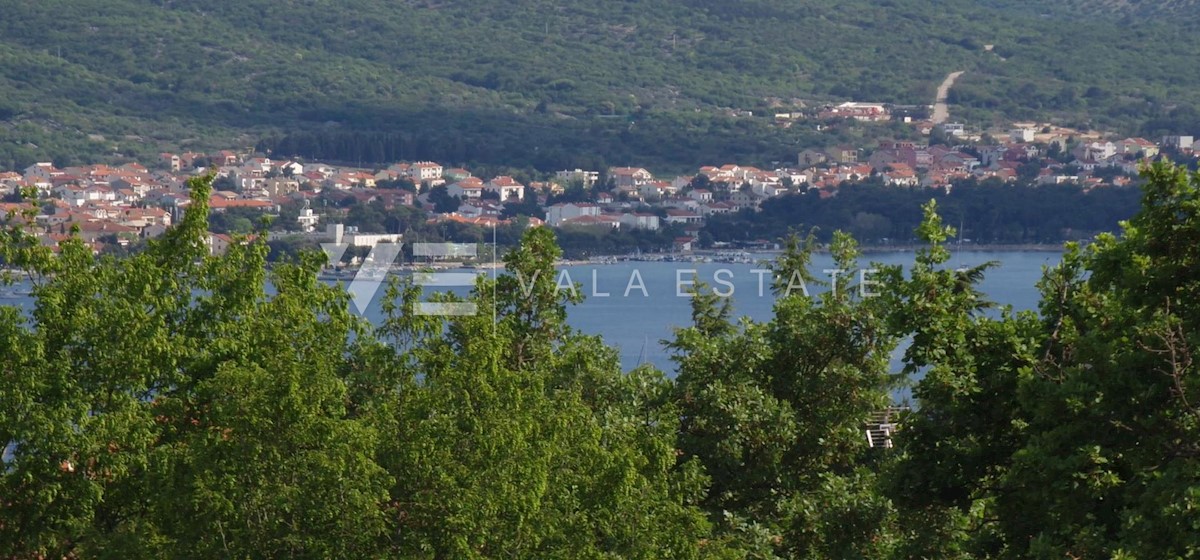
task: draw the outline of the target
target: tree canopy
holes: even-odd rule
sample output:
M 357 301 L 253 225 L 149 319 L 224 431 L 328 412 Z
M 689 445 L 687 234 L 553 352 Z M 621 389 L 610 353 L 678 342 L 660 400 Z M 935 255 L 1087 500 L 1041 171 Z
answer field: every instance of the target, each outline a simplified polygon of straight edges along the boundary
M 550 229 L 532 227 L 505 257 L 506 274 L 479 278 L 469 296 L 427 295 L 407 280 L 390 283 L 383 321 L 373 326 L 348 312 L 348 294 L 316 279 L 325 257 L 307 252 L 268 268 L 265 235 L 239 238 L 223 256 L 210 256 L 204 243 L 211 177 L 192 181 L 192 205 L 169 233 L 132 256 L 97 256 L 81 241 L 66 242 L 56 255 L 11 220 L 0 238 L 0 258 L 33 276 L 35 308 L 0 307 L 0 557 L 643 558 L 1184 558 L 1200 553 L 1196 344 L 1200 176 L 1162 164 L 1146 171 L 1142 208 L 1118 233 L 1102 235 L 1085 247 L 1071 244 L 1061 264 L 1044 273 L 1040 313 L 996 309 L 975 286 L 988 268 L 952 269 L 947 243 L 956 233 L 928 202 L 915 235 L 925 243 L 909 269 L 867 265 L 850 235 L 835 233 L 831 247 L 839 269 L 880 268 L 870 286 L 857 276 L 812 297 L 814 235 L 792 237 L 774 265 L 775 314 L 768 322 L 737 320 L 716 291 L 695 285 L 692 322 L 669 341 L 680 371 L 674 380 L 648 366 L 622 373 L 615 350 L 565 322 L 581 291 L 560 285 L 553 264 L 562 254 Z M 495 313 L 433 317 L 414 312 L 420 300 L 474 304 Z M 892 388 L 911 385 L 911 408 L 894 408 Z M 891 431 L 881 440 L 867 433 L 883 412 Z M 903 342 L 903 371 L 890 371 L 889 360 Z

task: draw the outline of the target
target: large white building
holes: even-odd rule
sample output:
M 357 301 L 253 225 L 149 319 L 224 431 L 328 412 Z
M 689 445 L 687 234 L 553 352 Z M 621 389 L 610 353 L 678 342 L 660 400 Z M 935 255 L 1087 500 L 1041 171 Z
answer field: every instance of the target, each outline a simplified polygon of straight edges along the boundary
M 1162 140 L 1162 145 L 1165 147 L 1170 149 L 1183 150 L 1193 149 L 1196 142 L 1195 138 L 1191 135 L 1174 135 L 1172 136 L 1164 136 Z
M 399 234 L 369 234 L 359 233 L 356 227 L 348 227 L 341 224 L 329 224 L 326 229 L 326 237 L 331 239 L 334 244 L 347 244 L 358 247 L 373 247 L 380 243 L 401 243 L 403 235 Z
M 425 161 L 426 162 L 417 162 L 410 165 L 407 171 L 407 175 L 414 183 L 419 185 L 425 183 L 435 186 L 443 182 L 443 166 L 437 163 Z
M 579 169 L 575 169 L 570 171 L 565 170 L 556 172 L 556 179 L 568 184 L 575 181 L 580 182 L 586 188 L 591 188 L 599 179 L 599 172 L 595 171 L 586 171 Z

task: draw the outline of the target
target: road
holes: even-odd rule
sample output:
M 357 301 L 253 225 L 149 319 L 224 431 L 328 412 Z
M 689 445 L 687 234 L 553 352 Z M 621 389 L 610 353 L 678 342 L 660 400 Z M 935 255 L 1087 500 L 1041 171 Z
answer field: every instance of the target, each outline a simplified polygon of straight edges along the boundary
M 938 88 L 931 121 L 936 125 L 945 123 L 949 117 L 949 110 L 946 101 L 950 90 L 956 81 L 965 71 L 958 71 L 949 74 Z

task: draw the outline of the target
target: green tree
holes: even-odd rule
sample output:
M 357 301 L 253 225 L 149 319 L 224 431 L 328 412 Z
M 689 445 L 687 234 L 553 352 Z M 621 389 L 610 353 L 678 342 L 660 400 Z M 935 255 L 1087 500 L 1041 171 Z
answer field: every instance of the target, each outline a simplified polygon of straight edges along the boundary
M 31 270 L 39 278 L 36 307 L 27 318 L 13 307 L 0 308 L 0 393 L 0 439 L 11 453 L 0 476 L 0 492 L 5 496 L 0 531 L 0 555 L 80 557 L 312 556 L 357 558 L 372 555 L 385 527 L 380 505 L 386 497 L 387 475 L 370 457 L 376 434 L 365 422 L 346 417 L 344 385 L 338 374 L 357 322 L 348 315 L 345 295 L 314 280 L 318 262 L 311 258 L 274 268 L 269 277 L 277 293 L 266 296 L 265 241 L 237 244 L 224 257 L 208 257 L 204 244 L 211 176 L 190 180 L 192 203 L 181 222 L 141 253 L 125 259 L 96 258 L 82 241 L 67 241 L 56 258 L 17 227 L 6 230 L 0 244 L 5 261 Z
M 579 335 L 565 325 L 565 305 L 579 300 L 578 287 L 559 284 L 553 265 L 559 253 L 550 230 L 534 227 L 504 260 L 510 274 L 493 281 L 482 277 L 469 300 L 480 312 L 450 319 L 410 314 L 420 290 L 410 286 L 395 286 L 384 333 L 406 353 L 381 352 L 389 375 L 365 373 L 361 393 L 377 395 L 370 416 L 388 433 L 406 434 L 382 444 L 378 460 L 396 475 L 391 501 L 398 527 L 396 554 L 443 557 L 693 557 L 717 555 L 724 546 L 705 542 L 709 526 L 702 513 L 689 503 L 702 493 L 703 478 L 692 472 L 675 470 L 675 437 L 679 415 L 667 402 L 670 384 L 660 373 L 646 368 L 623 376 L 615 352 L 593 337 Z M 455 297 L 443 296 L 436 301 L 455 302 Z
M 958 234 L 954 228 L 943 226 L 934 202 L 928 203 L 917 236 L 929 246 L 918 251 L 912 272 L 906 277 L 900 269 L 891 269 L 881 278 L 894 334 L 912 338 L 904 356 L 906 377 L 920 376 L 912 392 L 920 406 L 901 420 L 902 431 L 896 436 L 898 456 L 886 475 L 885 492 L 898 507 L 905 536 L 898 557 L 989 557 L 998 552 L 990 497 L 996 477 L 1003 473 L 1021 440 L 1021 415 L 1016 406 L 1019 374 L 1033 364 L 1039 323 L 1031 313 L 1015 315 L 1004 309 L 997 319 L 984 312 L 991 307 L 975 287 L 992 262 L 970 269 L 953 269 L 947 266 L 951 254 L 944 243 Z
M 446 186 L 438 186 L 431 189 L 429 195 L 429 199 L 434 205 L 434 211 L 437 213 L 448 213 L 457 211 L 460 204 L 458 197 L 449 195 Z
M 1040 286 L 1043 294 L 1041 314 L 984 314 L 975 285 L 983 269 L 949 271 L 944 243 L 954 232 L 942 227 L 931 203 L 920 233 L 931 247 L 920 254 L 909 279 L 892 270 L 887 276 L 895 330 L 913 339 L 904 357 L 908 374 L 924 373 L 912 392 L 921 406 L 901 420 L 895 464 L 886 471 L 884 489 L 899 509 L 903 539 L 897 557 L 989 558 L 1183 558 L 1200 551 L 1195 510 L 1197 481 L 1196 442 L 1200 424 L 1192 396 L 1200 382 L 1191 361 L 1196 343 L 1191 327 L 1199 317 L 1192 303 L 1200 286 L 1188 272 L 1200 259 L 1196 251 L 1200 178 L 1174 166 L 1158 165 L 1146 170 L 1143 209 L 1123 227 L 1123 236 L 1103 235 L 1086 249 L 1070 246 L 1061 264 L 1047 272 Z
M 679 330 L 671 343 L 679 369 L 675 398 L 685 417 L 680 431 L 681 466 L 701 469 L 713 481 L 702 503 L 725 538 L 759 557 L 825 558 L 881 557 L 891 549 L 892 507 L 875 490 L 877 457 L 867 448 L 863 430 L 869 417 L 889 404 L 887 358 L 896 341 L 886 332 L 883 313 L 851 282 L 817 295 L 807 291 L 818 286 L 808 267 L 815 241 L 812 235 L 802 240 L 793 236 L 774 267 L 775 319 L 763 325 L 744 319 L 735 325 L 728 322 L 728 303 L 707 292 L 693 294 L 694 326 Z M 857 270 L 858 251 L 849 236 L 837 234 L 834 252 L 838 268 Z
M 1125 225 L 1121 236 L 1104 235 L 1084 251 L 1074 247 L 1043 283 L 1044 352 L 1021 395 L 1032 435 L 1017 454 L 1003 486 L 1015 490 L 1002 501 L 1004 526 L 1014 554 L 1092 558 L 1170 558 L 1194 556 L 1200 548 L 1200 517 L 1196 515 L 1199 419 L 1195 396 L 1200 377 L 1191 361 L 1196 349 L 1197 297 L 1200 284 L 1190 271 L 1200 260 L 1196 245 L 1199 220 L 1200 177 L 1161 163 L 1144 171 L 1145 185 L 1142 211 Z

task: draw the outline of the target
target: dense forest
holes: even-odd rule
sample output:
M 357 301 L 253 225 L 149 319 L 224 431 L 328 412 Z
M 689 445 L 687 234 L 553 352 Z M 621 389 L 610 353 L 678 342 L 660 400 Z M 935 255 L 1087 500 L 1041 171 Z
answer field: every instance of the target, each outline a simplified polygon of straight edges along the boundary
M 982 3 L 992 7 L 1014 10 L 1024 10 L 1031 13 L 1053 15 L 1068 15 L 1075 18 L 1100 18 L 1123 21 L 1128 21 L 1134 18 L 1169 18 L 1186 23 L 1195 28 L 1200 22 L 1199 2 L 1195 0 L 1167 0 L 1156 2 L 1151 2 L 1140 0 L 1053 0 L 1049 1 L 1029 0 L 982 0 Z
M 956 235 L 928 201 L 915 234 L 925 244 L 908 269 L 884 268 L 872 290 L 842 289 L 811 298 L 790 286 L 817 281 L 808 264 L 816 239 L 792 237 L 775 264 L 775 314 L 769 322 L 733 321 L 727 301 L 700 285 L 693 295 L 693 321 L 670 340 L 680 374 L 672 380 L 648 366 L 622 373 L 615 351 L 565 325 L 566 312 L 580 292 L 557 289 L 553 265 L 560 253 L 551 230 L 534 227 L 505 258 L 508 275 L 480 278 L 468 300 L 496 314 L 444 317 L 413 314 L 421 289 L 397 280 L 389 289 L 388 317 L 376 328 L 349 313 L 347 293 L 316 280 L 325 257 L 311 252 L 267 269 L 265 235 L 210 258 L 204 248 L 211 177 L 192 181 L 193 202 L 178 225 L 135 256 L 97 258 L 82 241 L 66 242 L 58 256 L 14 225 L 2 230 L 0 258 L 35 275 L 36 309 L 0 308 L 0 556 L 15 558 L 319 557 L 324 558 L 996 558 L 1184 558 L 1200 553 L 1197 345 L 1200 177 L 1162 164 L 1147 171 L 1141 208 L 1120 233 L 1099 235 L 1085 250 L 1073 245 L 1041 281 L 1041 313 L 994 312 L 975 286 L 988 268 L 954 270 L 946 243 Z M 884 410 L 897 383 L 912 383 L 916 407 L 897 413 L 891 447 L 869 446 L 864 428 Z M 831 247 L 839 268 L 854 269 L 861 255 L 850 235 L 836 234 Z M 889 371 L 889 357 L 906 338 L 902 372 Z
M 957 182 L 950 190 L 900 188 L 885 186 L 875 180 L 841 186 L 836 196 L 825 198 L 816 190 L 764 200 L 760 211 L 744 210 L 739 213 L 711 216 L 702 232 L 704 243 L 783 239 L 796 228 L 817 228 L 818 239 L 828 242 L 836 230 L 846 230 L 865 243 L 913 243 L 920 220 L 920 206 L 932 198 L 939 203 L 939 211 L 946 220 L 960 229 L 961 239 L 990 244 L 1037 244 L 1089 239 L 1099 233 L 1113 229 L 1121 221 L 1131 218 L 1138 209 L 1140 192 L 1137 188 L 1105 187 L 1086 190 L 1074 184 L 1050 185 L 1009 184 L 998 180 L 977 181 L 969 179 Z
M 19 168 L 37 159 L 73 163 L 100 157 L 152 159 L 161 149 L 250 147 L 264 140 L 283 154 L 366 162 L 408 154 L 458 163 L 561 165 L 575 157 L 600 157 L 615 165 L 637 163 L 694 166 L 721 154 L 761 166 L 796 148 L 832 144 L 838 139 L 814 137 L 815 130 L 772 132 L 766 114 L 848 99 L 928 105 L 941 78 L 951 71 L 967 70 L 952 92 L 955 115 L 981 127 L 1012 118 L 1056 117 L 1070 124 L 1109 127 L 1130 133 L 1195 132 L 1200 79 L 1192 69 L 1200 48 L 1194 40 L 1194 18 L 1083 18 L 1065 9 L 1043 14 L 1024 5 L 966 0 L 741 1 L 519 0 L 514 2 L 349 0 L 335 4 L 305 0 L 0 0 L 0 167 Z M 384 149 L 336 147 L 359 133 L 370 146 L 384 134 L 407 138 Z M 731 118 L 726 110 L 753 110 L 757 118 Z

